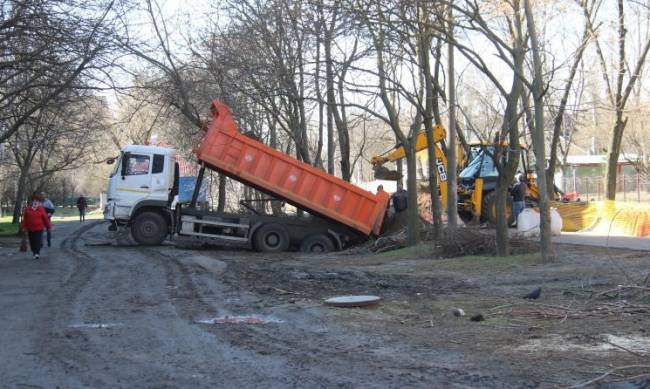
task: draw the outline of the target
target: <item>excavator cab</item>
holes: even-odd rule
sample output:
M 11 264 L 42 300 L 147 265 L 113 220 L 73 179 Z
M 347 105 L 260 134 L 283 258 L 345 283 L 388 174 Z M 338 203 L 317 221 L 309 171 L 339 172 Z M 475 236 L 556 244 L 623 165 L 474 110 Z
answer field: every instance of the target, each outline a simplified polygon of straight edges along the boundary
M 474 155 L 465 168 L 459 173 L 458 182 L 459 185 L 469 189 L 473 188 L 475 183 L 476 178 L 483 178 L 483 189 L 484 191 L 496 188 L 496 184 L 498 177 L 498 172 L 492 156 L 494 152 L 494 146 L 488 146 L 479 148 L 474 152 L 470 151 L 469 156 Z
M 496 188 L 498 183 L 499 173 L 494 160 L 496 149 L 495 144 L 471 144 L 468 156 L 473 156 L 458 176 L 458 185 L 459 215 L 466 221 L 487 221 L 491 223 L 496 223 Z M 521 155 L 517 174 L 522 174 L 527 171 L 528 161 L 527 149 L 520 145 Z M 512 211 L 512 198 L 507 198 L 506 213 L 509 225 L 514 224 L 514 217 Z M 505 163 L 505 154 L 503 158 L 502 164 Z

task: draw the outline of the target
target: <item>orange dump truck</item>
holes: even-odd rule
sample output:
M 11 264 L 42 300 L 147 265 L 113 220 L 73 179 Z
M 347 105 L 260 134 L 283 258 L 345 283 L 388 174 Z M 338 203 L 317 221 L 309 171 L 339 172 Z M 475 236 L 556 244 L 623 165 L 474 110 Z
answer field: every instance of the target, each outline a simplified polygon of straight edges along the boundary
M 173 201 L 180 185 L 174 150 L 150 146 L 125 146 L 109 183 L 109 200 L 104 213 L 105 219 L 111 221 L 111 230 L 128 226 L 135 240 L 144 245 L 159 244 L 169 236 L 178 236 L 221 244 L 244 246 L 267 252 L 284 251 L 293 248 L 308 252 L 323 252 L 341 249 L 352 243 L 380 233 L 390 198 L 386 192 L 373 194 L 292 157 L 241 133 L 227 106 L 215 100 L 212 105 L 212 120 L 205 126 L 202 142 L 193 150 L 201 165 L 189 206 Z M 303 216 L 275 216 L 262 214 L 250 206 L 251 213 L 244 215 L 213 212 L 200 209 L 197 204 L 206 167 L 308 212 Z
M 212 104 L 213 119 L 210 123 L 199 147 L 193 150 L 200 162 L 207 167 L 276 197 L 284 200 L 299 208 L 345 225 L 366 235 L 379 234 L 389 199 L 388 193 L 373 194 L 266 145 L 241 133 L 227 106 L 215 100 Z

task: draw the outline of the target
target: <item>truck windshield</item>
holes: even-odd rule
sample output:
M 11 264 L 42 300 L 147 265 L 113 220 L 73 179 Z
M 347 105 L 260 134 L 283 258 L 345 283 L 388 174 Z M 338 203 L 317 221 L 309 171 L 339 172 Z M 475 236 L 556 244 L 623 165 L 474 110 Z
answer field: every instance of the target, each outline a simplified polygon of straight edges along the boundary
M 116 158 L 113 164 L 114 164 L 113 170 L 112 171 L 110 175 L 110 177 L 113 177 L 118 171 L 119 170 L 122 158 L 122 157 L 121 153 L 120 156 Z
M 489 147 L 488 148 L 479 150 L 475 158 L 469 162 L 466 168 L 462 170 L 458 177 L 462 178 L 489 177 L 497 176 L 498 174 L 492 155 L 494 149 Z

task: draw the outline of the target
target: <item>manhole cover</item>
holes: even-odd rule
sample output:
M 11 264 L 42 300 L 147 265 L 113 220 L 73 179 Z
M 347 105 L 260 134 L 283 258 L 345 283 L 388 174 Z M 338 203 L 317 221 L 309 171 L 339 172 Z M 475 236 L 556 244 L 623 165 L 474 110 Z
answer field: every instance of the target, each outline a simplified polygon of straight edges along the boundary
M 325 300 L 325 304 L 337 307 L 359 307 L 373 305 L 378 303 L 382 299 L 378 296 L 366 295 L 350 295 L 348 296 L 338 296 L 330 298 Z

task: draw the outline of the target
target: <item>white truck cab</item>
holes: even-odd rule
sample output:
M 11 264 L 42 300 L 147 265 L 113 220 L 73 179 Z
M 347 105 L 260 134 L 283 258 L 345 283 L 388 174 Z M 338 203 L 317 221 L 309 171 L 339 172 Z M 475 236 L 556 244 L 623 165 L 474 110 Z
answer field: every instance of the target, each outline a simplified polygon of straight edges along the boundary
M 178 190 L 178 171 L 176 167 L 176 154 L 174 149 L 154 146 L 138 145 L 128 145 L 123 148 L 119 158 L 114 161 L 115 167 L 109 179 L 107 195 L 107 203 L 104 210 L 104 219 L 112 222 L 113 230 L 122 225 L 130 225 L 135 239 L 139 244 L 159 244 L 169 232 L 168 228 L 171 224 L 170 206 Z

